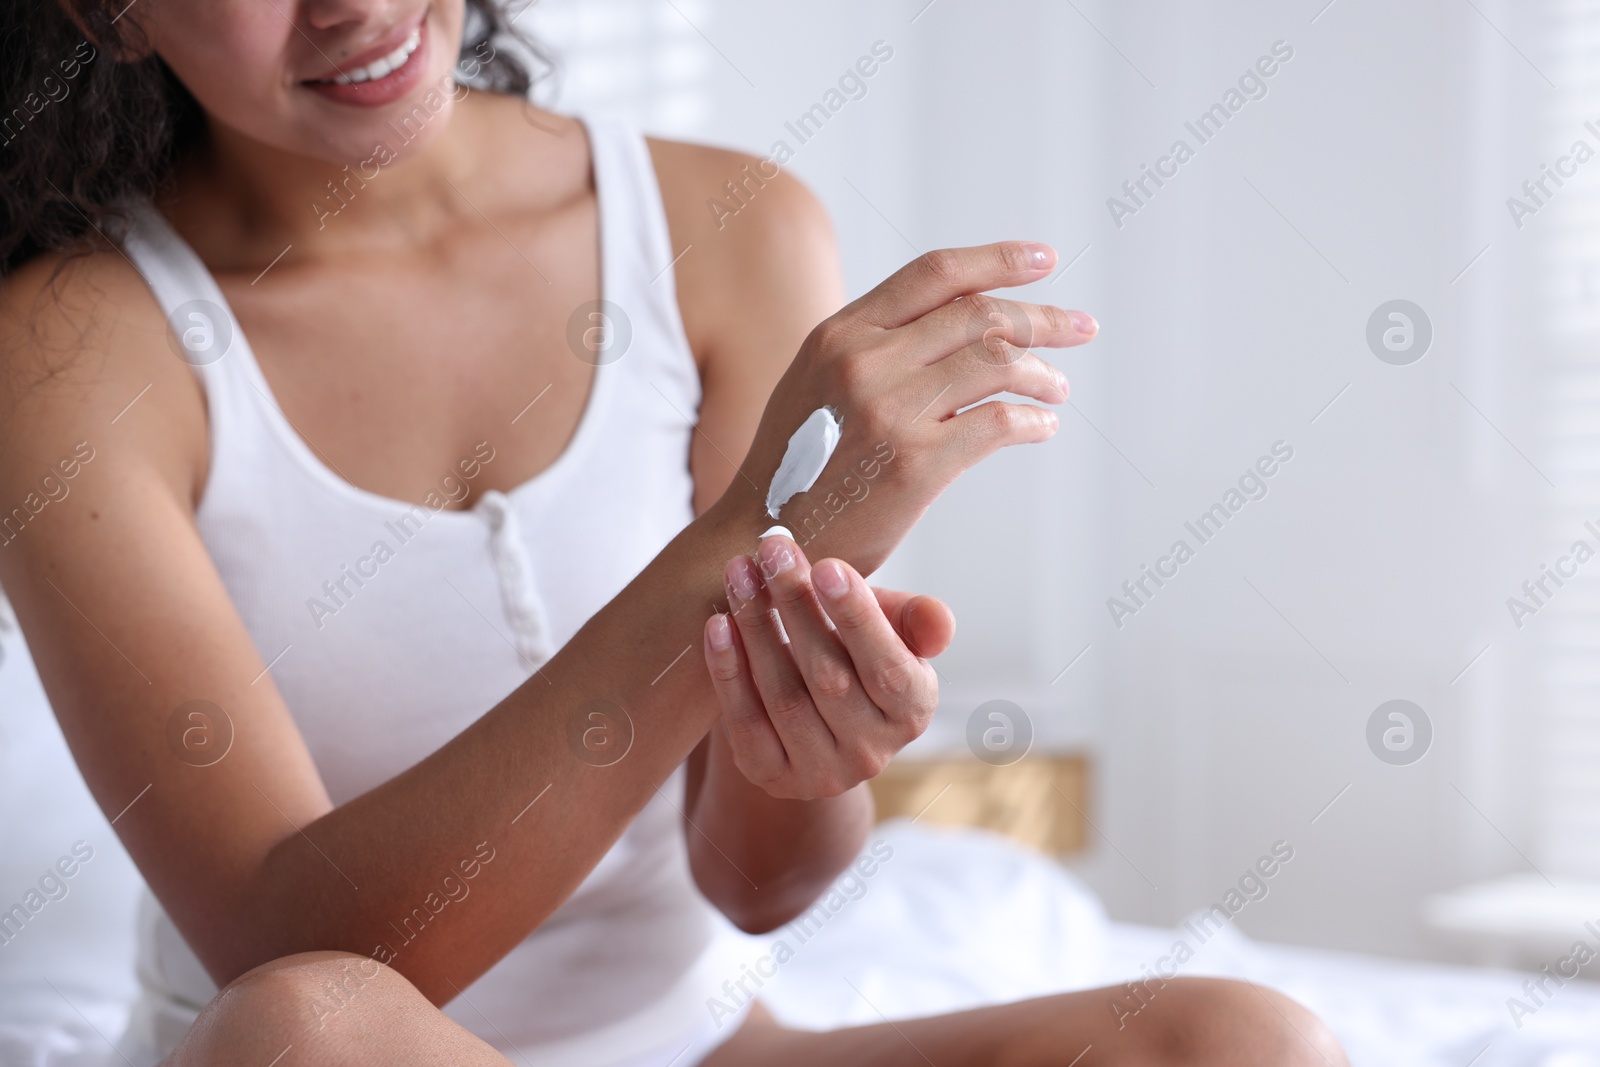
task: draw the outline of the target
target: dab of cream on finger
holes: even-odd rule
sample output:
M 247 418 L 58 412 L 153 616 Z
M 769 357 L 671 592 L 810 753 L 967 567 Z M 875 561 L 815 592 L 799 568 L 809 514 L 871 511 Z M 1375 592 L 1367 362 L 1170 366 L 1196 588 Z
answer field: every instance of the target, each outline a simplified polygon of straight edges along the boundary
M 791 436 L 766 497 L 766 509 L 769 517 L 777 519 L 781 509 L 791 498 L 812 488 L 828 463 L 842 436 L 842 420 L 830 405 L 815 410 Z M 774 532 L 770 530 L 763 538 Z

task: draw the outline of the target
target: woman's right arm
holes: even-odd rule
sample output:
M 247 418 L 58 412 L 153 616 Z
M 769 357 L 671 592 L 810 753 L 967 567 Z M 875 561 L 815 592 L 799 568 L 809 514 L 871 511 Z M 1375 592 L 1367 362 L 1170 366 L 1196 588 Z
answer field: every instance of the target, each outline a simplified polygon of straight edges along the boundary
M 53 295 L 46 263 L 23 268 L 0 289 L 0 580 L 12 600 L 58 718 L 88 785 L 168 913 L 219 985 L 263 961 L 306 949 L 343 949 L 368 955 L 398 939 L 390 924 L 445 897 L 444 878 L 471 879 L 470 899 L 438 911 L 427 932 L 387 959 L 433 1001 L 442 1004 L 482 974 L 567 898 L 710 727 L 719 707 L 697 650 L 704 621 L 723 596 L 724 561 L 752 550 L 768 519 L 745 479 L 685 530 L 538 673 L 437 752 L 373 791 L 334 808 L 292 719 L 209 559 L 193 513 L 206 465 L 205 403 L 188 367 L 167 349 L 164 321 L 137 275 L 113 252 L 68 265 Z M 816 549 L 872 571 L 950 480 L 999 446 L 1049 437 L 1055 416 L 1029 405 L 964 407 L 1002 390 L 1056 403 L 1066 397 L 1058 374 L 1029 354 L 986 359 L 1003 338 L 1044 346 L 1081 340 L 1060 312 L 970 295 L 1043 278 L 1055 260 L 1010 243 L 925 256 L 823 324 L 810 337 L 769 404 L 743 472 L 757 485 L 769 482 L 791 433 L 814 408 L 831 403 L 844 414 L 845 437 L 817 487 L 821 492 L 886 441 L 895 453 L 852 518 L 825 529 Z M 226 759 L 202 768 L 183 761 L 168 741 L 176 709 L 196 699 L 225 708 L 237 733 Z M 625 708 L 635 734 L 626 759 L 601 769 L 577 759 L 567 737 L 591 708 Z

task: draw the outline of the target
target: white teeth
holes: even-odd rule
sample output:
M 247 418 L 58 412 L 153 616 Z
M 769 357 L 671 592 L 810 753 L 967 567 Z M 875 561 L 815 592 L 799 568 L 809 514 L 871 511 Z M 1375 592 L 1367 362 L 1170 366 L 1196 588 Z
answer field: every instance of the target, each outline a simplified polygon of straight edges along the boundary
M 329 80 L 335 84 L 356 84 L 385 77 L 404 66 L 410 57 L 420 45 L 420 28 L 411 33 L 403 43 L 392 52 L 363 67 L 349 71 Z

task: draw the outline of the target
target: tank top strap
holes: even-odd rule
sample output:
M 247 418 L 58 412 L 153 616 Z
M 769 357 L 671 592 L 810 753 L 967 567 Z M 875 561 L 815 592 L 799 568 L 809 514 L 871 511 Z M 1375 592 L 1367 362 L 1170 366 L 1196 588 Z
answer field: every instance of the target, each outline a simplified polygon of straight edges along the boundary
M 168 322 L 171 341 L 182 358 L 197 370 L 220 362 L 228 353 L 238 347 L 242 335 L 215 278 L 193 250 L 149 201 L 142 201 L 129 208 L 120 243 L 124 251 L 145 280 Z
M 603 288 L 600 311 L 616 331 L 616 354 L 601 356 L 602 363 L 617 362 L 630 379 L 651 391 L 652 403 L 670 402 L 684 418 L 695 419 L 701 397 L 700 374 L 685 332 L 677 296 L 675 266 L 686 255 L 692 255 L 692 245 L 674 250 L 658 178 L 646 139 L 636 127 L 616 119 L 586 119 L 600 215 L 600 242 Z
M 284 468 L 284 456 L 306 447 L 291 431 L 274 426 L 276 403 L 262 375 L 248 341 L 212 273 L 197 254 L 152 203 L 144 202 L 129 211 L 120 239 L 122 249 L 145 280 L 166 319 L 168 346 L 190 366 L 201 386 L 206 401 L 210 462 L 201 508 L 218 505 L 219 499 L 250 494 L 261 477 L 272 477 Z

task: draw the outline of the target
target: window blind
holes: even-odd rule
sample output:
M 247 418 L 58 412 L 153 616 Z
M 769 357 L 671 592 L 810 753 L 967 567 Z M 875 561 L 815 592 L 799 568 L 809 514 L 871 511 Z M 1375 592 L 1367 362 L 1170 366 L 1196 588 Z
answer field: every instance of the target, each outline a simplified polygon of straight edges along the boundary
M 1529 176 L 1535 183 L 1550 168 L 1558 173 L 1516 197 L 1539 211 L 1522 219 L 1534 240 L 1535 283 L 1544 338 L 1538 393 L 1541 445 L 1555 489 L 1549 495 L 1542 522 L 1549 563 L 1572 552 L 1579 540 L 1600 551 L 1600 517 L 1600 0 L 1551 0 L 1544 7 L 1542 55 L 1533 56 L 1557 87 L 1538 126 L 1538 142 L 1548 155 Z M 1578 573 L 1553 590 L 1536 618 L 1542 694 L 1536 756 L 1536 861 L 1548 875 L 1600 879 L 1600 559 L 1564 565 Z M 1580 162 L 1579 141 L 1594 155 Z
M 712 109 L 708 76 L 717 56 L 705 34 L 715 32 L 711 0 L 533 0 L 517 17 L 517 27 L 531 34 L 556 62 L 554 82 L 535 89 L 535 100 L 564 112 L 626 118 L 653 132 L 682 136 L 703 128 Z

